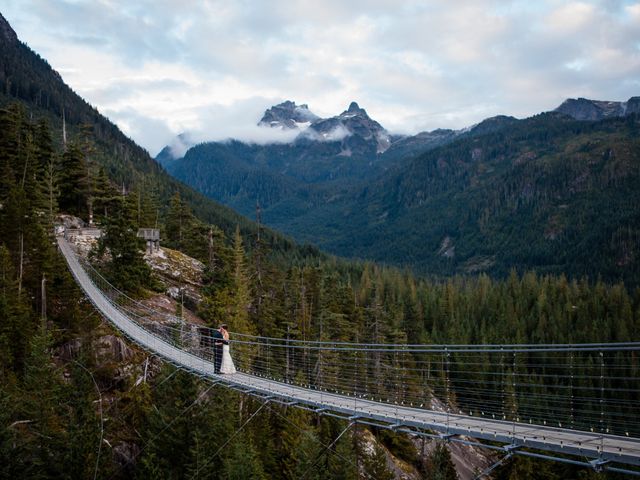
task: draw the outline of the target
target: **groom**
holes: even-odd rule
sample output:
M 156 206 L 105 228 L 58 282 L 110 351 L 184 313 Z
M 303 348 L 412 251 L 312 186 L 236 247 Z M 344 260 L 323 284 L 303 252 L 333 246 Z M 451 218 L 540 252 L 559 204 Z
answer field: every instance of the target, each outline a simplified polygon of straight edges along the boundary
M 223 330 L 226 330 L 226 324 L 221 324 L 218 330 L 214 330 L 212 335 L 214 344 L 213 352 L 214 354 L 214 373 L 220 374 L 220 369 L 222 360 L 223 352 L 223 345 L 228 343 L 228 341 L 224 339 Z

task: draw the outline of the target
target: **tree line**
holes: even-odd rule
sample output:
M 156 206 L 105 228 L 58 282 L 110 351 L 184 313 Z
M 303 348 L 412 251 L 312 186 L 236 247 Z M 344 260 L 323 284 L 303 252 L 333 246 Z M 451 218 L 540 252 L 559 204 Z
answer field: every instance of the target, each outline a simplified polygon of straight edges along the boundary
M 119 362 L 103 363 L 96 353 L 97 344 L 109 334 L 68 273 L 52 239 L 52 221 L 59 210 L 101 223 L 106 232 L 101 247 L 111 253 L 109 261 L 103 260 L 105 271 L 116 284 L 134 295 L 149 296 L 150 273 L 142 258 L 142 248 L 135 235 L 138 227 L 160 226 L 165 245 L 181 250 L 205 263 L 204 300 L 196 312 L 212 327 L 224 320 L 235 331 L 279 337 L 367 342 L 460 343 L 619 341 L 637 338 L 640 297 L 638 290 L 630 292 L 623 285 L 525 273 L 497 281 L 486 276 L 453 278 L 443 281 L 416 278 L 410 271 L 305 254 L 303 249 L 283 249 L 259 228 L 249 237 L 238 229 L 232 235 L 197 218 L 178 193 L 166 209 L 161 208 L 154 190 L 131 189 L 124 194 L 92 158 L 91 136 L 77 135 L 62 151 L 53 145 L 47 123 L 28 119 L 25 110 L 15 106 L 0 110 L 0 378 L 0 477 L 91 477 L 96 467 L 103 478 L 190 478 L 197 474 L 200 478 L 322 478 L 325 471 L 333 478 L 357 478 L 367 472 L 374 478 L 391 478 L 382 449 L 369 452 L 363 427 L 343 436 L 328 453 L 325 449 L 345 427 L 342 423 L 290 408 L 265 407 L 246 428 L 225 445 L 226 440 L 261 406 L 258 401 L 208 385 L 165 366 L 138 383 L 145 369 L 143 353 L 134 353 L 133 375 L 121 375 Z M 375 432 L 380 443 L 430 478 L 453 478 L 447 449 L 438 448 L 428 458 L 418 457 L 415 446 L 398 434 Z M 529 478 L 540 478 L 529 462 L 518 461 L 505 468 L 504 478 L 530 468 Z M 573 469 L 564 478 L 578 475 Z

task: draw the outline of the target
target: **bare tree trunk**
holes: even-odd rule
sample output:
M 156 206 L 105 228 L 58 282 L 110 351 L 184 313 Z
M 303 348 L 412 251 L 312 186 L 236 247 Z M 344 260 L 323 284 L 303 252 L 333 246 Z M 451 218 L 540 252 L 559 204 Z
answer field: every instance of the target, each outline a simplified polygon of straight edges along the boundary
M 41 308 L 42 324 L 46 329 L 47 316 L 46 283 L 46 277 L 44 273 L 43 274 L 41 284 L 41 301 L 42 303 Z
M 24 236 L 22 232 L 20 234 L 20 258 L 19 273 L 18 292 L 19 297 L 21 294 L 22 284 L 23 274 L 24 252 Z
M 49 201 L 49 220 L 52 225 L 53 223 L 53 208 L 55 193 L 55 166 L 52 157 L 47 167 L 47 186 Z

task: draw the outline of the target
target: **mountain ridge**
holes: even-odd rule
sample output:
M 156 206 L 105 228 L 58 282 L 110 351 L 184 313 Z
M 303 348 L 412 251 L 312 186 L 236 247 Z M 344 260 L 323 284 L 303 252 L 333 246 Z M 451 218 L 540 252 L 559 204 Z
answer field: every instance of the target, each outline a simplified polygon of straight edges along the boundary
M 623 102 L 617 101 L 607 101 L 593 100 L 581 97 L 576 99 L 572 98 L 567 99 L 558 107 L 554 111 L 566 114 L 577 120 L 590 121 L 602 120 L 606 118 L 621 117 L 635 113 L 640 113 L 640 96 L 634 96 Z
M 630 203 L 640 195 L 632 179 L 638 180 L 639 148 L 633 132 L 637 131 L 638 116 L 633 110 L 597 121 L 579 120 L 558 109 L 521 120 L 504 115 L 489 118 L 465 130 L 437 130 L 395 140 L 385 153 L 353 158 L 340 155 L 345 144 L 338 142 L 317 142 L 311 145 L 335 146 L 333 150 L 313 164 L 303 142 L 274 146 L 248 146 L 236 141 L 231 148 L 214 142 L 194 147 L 168 171 L 234 208 L 247 211 L 260 202 L 264 222 L 305 242 L 313 242 L 331 253 L 409 266 L 421 272 L 443 275 L 485 272 L 503 276 L 513 267 L 522 270 L 536 267 L 545 272 L 598 276 L 640 283 L 635 267 L 640 257 L 640 243 L 634 240 L 640 215 Z M 566 216 L 566 209 L 583 218 L 589 218 L 594 231 Z M 298 157 L 300 168 L 313 165 L 312 174 L 291 175 Z M 320 175 L 339 165 L 345 169 L 341 178 Z M 603 258 L 596 262 L 585 249 L 602 252 Z M 218 175 L 208 174 L 212 164 L 216 164 Z M 233 168 L 240 155 L 243 167 Z M 597 169 L 611 172 L 604 178 Z M 608 219 L 597 213 L 606 210 Z M 612 182 L 621 182 L 617 191 Z M 354 105 L 352 114 L 361 109 Z
M 104 169 L 111 182 L 120 189 L 124 186 L 128 190 L 136 187 L 155 193 L 162 208 L 167 208 L 170 198 L 178 193 L 202 221 L 219 226 L 230 238 L 238 225 L 242 234 L 249 238 L 256 237 L 259 228 L 263 233 L 263 238 L 276 249 L 298 249 L 307 253 L 319 254 L 317 250 L 300 247 L 289 239 L 276 232 L 257 225 L 230 208 L 216 202 L 169 175 L 162 166 L 151 157 L 148 152 L 124 134 L 119 128 L 73 91 L 47 62 L 20 40 L 4 17 L 0 20 L 0 85 L 5 86 L 0 91 L 0 108 L 18 101 L 36 116 L 42 117 L 51 125 L 55 143 L 58 149 L 62 148 L 62 121 L 63 113 L 66 120 L 67 135 L 70 141 L 87 135 L 91 137 L 95 151 L 92 155 L 91 163 Z
M 8 22 L 0 12 L 0 35 L 6 42 L 13 43 L 18 43 L 18 38 L 16 33 Z

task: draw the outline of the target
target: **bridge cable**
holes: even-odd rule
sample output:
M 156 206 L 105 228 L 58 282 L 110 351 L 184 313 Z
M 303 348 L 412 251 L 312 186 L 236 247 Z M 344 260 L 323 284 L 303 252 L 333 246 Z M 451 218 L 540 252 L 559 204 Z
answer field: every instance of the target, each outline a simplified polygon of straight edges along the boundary
M 273 413 L 274 413 L 304 434 L 305 435 L 313 439 L 323 447 L 327 448 L 329 447 L 320 440 L 312 435 L 309 431 L 302 428 L 298 425 L 293 422 L 284 415 L 269 406 L 267 408 Z M 350 463 L 353 467 L 358 468 L 352 461 L 338 452 L 334 450 L 333 454 L 346 462 Z M 369 478 L 375 480 L 371 475 L 366 472 L 362 472 Z
M 487 468 L 477 476 L 473 479 L 475 480 L 479 480 L 484 477 L 488 475 L 494 470 L 500 466 L 505 462 L 511 458 L 513 454 L 510 452 Z
M 303 474 L 300 478 L 300 480 L 304 479 L 311 471 L 322 457 L 324 453 L 333 447 L 338 441 L 356 422 L 350 422 L 340 434 L 333 440 L 331 444 L 330 444 L 318 454 L 314 462 L 308 468 Z
M 192 479 L 199 475 L 200 470 L 206 466 L 208 466 L 222 450 L 225 446 L 229 444 L 251 421 L 270 401 L 266 400 L 233 434 L 227 440 L 223 445 L 219 447 L 209 460 L 202 464 L 190 478 Z
M 104 427 L 103 408 L 102 395 L 99 387 L 91 371 L 86 368 L 83 364 L 74 359 L 73 362 L 79 366 L 89 374 L 92 380 L 99 397 L 100 413 L 100 434 L 99 443 L 96 461 L 94 471 L 94 480 L 96 479 L 98 471 L 99 462 L 101 454 L 102 446 L 104 435 Z
M 207 393 L 218 383 L 212 383 L 205 391 L 198 395 L 194 401 L 189 405 L 179 414 L 175 417 L 159 432 L 152 438 L 146 442 L 144 446 L 129 460 L 120 466 L 114 473 L 110 478 L 110 480 L 114 478 L 124 467 L 130 464 L 135 460 L 145 451 L 148 446 L 152 443 L 163 433 L 175 423 L 179 419 L 198 403 L 199 399 L 206 398 Z

